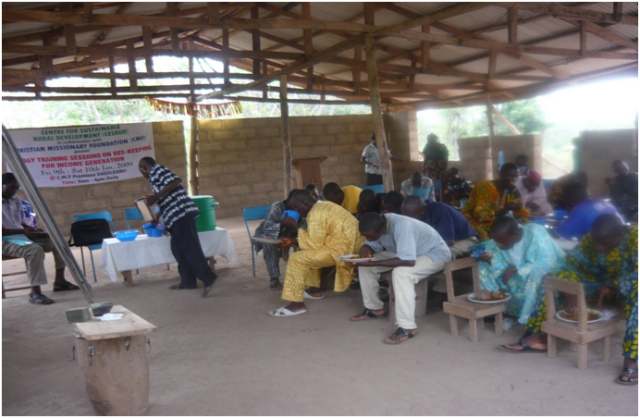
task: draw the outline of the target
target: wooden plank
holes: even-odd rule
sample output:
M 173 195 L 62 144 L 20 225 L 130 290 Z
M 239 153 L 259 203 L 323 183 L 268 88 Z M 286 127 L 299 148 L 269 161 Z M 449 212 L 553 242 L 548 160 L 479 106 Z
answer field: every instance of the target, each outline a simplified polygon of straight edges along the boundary
M 77 52 L 76 38 L 75 25 L 72 24 L 64 25 L 65 35 L 66 52 L 71 55 L 75 55 Z
M 229 75 L 228 75 L 230 71 L 229 67 L 230 61 L 228 54 L 229 49 L 230 51 L 229 29 L 225 28 L 221 31 L 223 31 L 223 52 L 225 52 L 225 56 L 223 59 L 223 65 L 225 76 L 224 82 L 226 87 L 230 85 Z
M 303 32 L 304 43 L 305 57 L 307 59 L 312 56 L 314 52 L 313 45 L 313 40 L 312 33 L 311 29 L 304 29 Z M 306 20 L 310 21 L 312 20 L 311 13 L 311 2 L 301 2 L 302 14 L 302 18 Z M 307 69 L 308 73 L 307 91 L 311 92 L 313 89 L 313 65 Z
M 170 32 L 171 46 L 174 51 L 180 50 L 180 45 L 178 35 L 178 31 L 176 27 L 170 27 Z M 177 4 L 174 2 L 166 2 L 166 15 L 169 17 L 175 17 L 176 12 L 177 8 Z M 150 26 L 157 26 L 155 25 L 147 25 Z
M 588 22 L 583 21 L 579 21 L 580 33 L 580 48 L 581 54 L 582 56 L 586 55 L 587 49 L 587 34 L 586 23 Z
M 424 71 L 429 67 L 430 55 L 430 49 L 431 43 L 427 41 L 423 41 L 421 47 L 421 66 Z M 427 25 L 422 25 L 422 33 L 430 33 L 430 25 L 426 24 Z
M 129 77 L 130 85 L 130 89 L 133 93 L 138 91 L 137 78 L 137 73 L 135 61 L 135 57 L 129 55 L 128 60 L 129 71 L 130 79 Z M 127 41 L 127 47 L 129 50 L 133 50 L 134 46 L 132 41 Z
M 360 90 L 361 82 L 361 69 L 355 68 L 352 71 L 352 75 L 354 91 L 355 95 L 360 95 L 361 89 Z M 359 62 L 362 61 L 362 45 L 359 44 L 354 47 L 354 60 Z
M 564 21 L 572 24 L 581 29 L 581 38 L 583 30 L 585 30 L 603 39 L 634 50 L 638 51 L 638 42 L 620 35 L 611 30 L 594 23 L 587 21 L 579 21 L 565 18 Z
M 83 19 L 84 23 L 90 23 L 93 19 L 93 6 L 94 6 L 92 2 L 85 2 L 83 6 Z
M 376 137 L 376 144 L 380 152 L 380 164 L 385 192 L 389 192 L 394 190 L 393 177 L 389 155 L 387 151 L 387 143 L 385 134 L 384 123 L 382 116 L 381 100 L 379 92 L 377 71 L 375 57 L 374 41 L 370 38 L 365 38 L 365 50 L 367 66 L 369 90 L 373 125 Z
M 152 39 L 152 28 L 148 26 L 142 27 L 143 31 L 143 36 L 144 48 L 146 52 L 152 53 L 153 46 Z M 147 74 L 153 74 L 153 61 L 152 57 L 149 53 L 145 58 L 145 62 L 146 66 Z
M 287 86 L 287 75 L 283 74 L 280 78 L 280 105 L 282 128 L 284 171 L 284 195 L 285 199 L 289 195 L 294 183 L 292 163 L 292 154 L 290 132 L 289 111 L 288 107 Z
M 491 50 L 490 53 L 489 65 L 488 72 L 488 79 L 490 80 L 494 79 L 495 75 L 496 75 L 497 57 L 497 53 L 495 50 Z
M 565 6 L 558 3 L 524 2 L 504 2 L 502 3 L 492 3 L 491 6 L 513 8 L 521 10 L 528 10 L 556 17 L 565 17 L 577 20 L 585 20 L 595 22 L 616 24 L 614 23 L 619 23 L 636 26 L 638 25 L 638 16 L 623 15 L 619 21 L 615 19 L 613 14 L 589 10 L 585 10 L 570 6 Z
M 122 319 L 117 321 L 108 321 L 92 320 L 88 322 L 74 324 L 76 329 L 85 340 L 92 341 L 103 340 L 117 338 L 121 338 L 136 335 L 143 335 L 157 330 L 157 327 L 120 305 L 114 305 L 110 313 L 123 313 Z
M 198 173 L 198 147 L 199 127 L 197 113 L 194 112 L 194 114 L 190 116 L 190 128 L 189 157 L 189 192 L 191 196 L 197 196 L 200 194 Z
M 221 26 L 220 7 L 220 3 L 218 2 L 209 2 L 207 3 L 208 11 L 209 25 L 212 26 Z
M 252 51 L 257 52 L 261 50 L 260 33 L 260 29 L 254 29 L 250 32 L 252 32 Z M 258 59 L 254 59 L 253 64 L 253 74 L 258 75 L 260 74 L 260 62 Z M 259 18 L 259 7 L 255 6 L 251 8 L 251 19 L 258 20 Z
M 109 57 L 110 80 L 110 88 L 112 96 L 116 96 L 116 86 L 117 86 L 116 82 L 116 78 L 114 77 L 115 71 L 115 61 L 114 57 Z
M 513 44 L 518 44 L 517 38 L 518 22 L 518 10 L 515 8 L 508 8 L 508 19 L 507 23 L 508 27 L 508 43 Z

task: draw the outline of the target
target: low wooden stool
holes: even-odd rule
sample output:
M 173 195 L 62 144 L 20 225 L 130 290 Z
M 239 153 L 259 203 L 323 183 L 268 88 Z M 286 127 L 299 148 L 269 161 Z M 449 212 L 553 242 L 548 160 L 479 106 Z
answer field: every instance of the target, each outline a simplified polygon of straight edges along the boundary
M 416 301 L 414 314 L 416 318 L 426 315 L 428 290 L 428 284 L 430 279 L 443 278 L 442 273 L 440 272 L 427 277 L 415 284 Z M 389 311 L 388 318 L 392 323 L 396 323 L 395 304 L 395 295 L 393 286 L 392 273 L 393 270 L 381 274 L 381 278 L 386 279 L 389 283 Z
M 9 273 L 2 273 L 2 299 L 6 299 L 6 292 L 16 291 L 21 290 L 30 289 L 32 286 L 22 286 L 9 288 L 5 288 L 4 283 L 4 278 L 6 277 L 18 275 L 25 274 L 27 273 L 26 260 L 24 260 L 25 264 L 25 270 L 17 272 Z M 2 261 L 15 260 L 20 258 L 14 257 L 5 255 L 2 256 Z
M 475 294 L 480 290 L 480 285 L 478 267 L 476 258 L 468 257 L 451 261 L 445 264 L 445 276 L 447 291 L 447 302 L 443 302 L 443 311 L 450 316 L 451 335 L 458 336 L 458 330 L 457 317 L 461 317 L 469 320 L 470 332 L 469 338 L 473 342 L 478 342 L 478 320 L 480 320 L 480 327 L 484 327 L 483 317 L 495 315 L 495 332 L 500 336 L 503 332 L 503 312 L 506 310 L 507 302 L 498 302 L 494 304 L 480 304 L 474 303 L 468 300 L 468 294 L 455 296 L 452 273 L 459 270 L 470 268 L 472 269 L 473 288 Z
M 588 324 L 588 313 L 583 283 L 563 281 L 548 276 L 545 280 L 546 289 L 547 319 L 541 324 L 541 330 L 547 334 L 548 342 L 548 357 L 557 357 L 557 337 L 577 345 L 578 357 L 577 367 L 582 370 L 588 366 L 588 344 L 594 341 L 603 339 L 602 361 L 608 361 L 610 357 L 611 336 L 617 332 L 617 323 L 615 319 Z M 555 297 L 556 291 L 577 296 L 578 324 L 570 323 L 556 318 Z

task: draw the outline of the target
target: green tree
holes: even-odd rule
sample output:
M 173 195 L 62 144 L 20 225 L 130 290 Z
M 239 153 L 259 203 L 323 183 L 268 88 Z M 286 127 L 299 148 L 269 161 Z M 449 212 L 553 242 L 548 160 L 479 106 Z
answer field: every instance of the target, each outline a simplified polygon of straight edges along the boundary
M 515 101 L 502 104 L 496 106 L 497 110 L 504 115 L 507 120 L 517 127 L 522 134 L 537 134 L 542 133 L 551 125 L 547 123 L 543 110 L 536 99 L 528 99 L 526 100 Z M 496 134 L 501 135 L 508 135 L 512 134 L 504 124 L 500 120 L 495 120 Z

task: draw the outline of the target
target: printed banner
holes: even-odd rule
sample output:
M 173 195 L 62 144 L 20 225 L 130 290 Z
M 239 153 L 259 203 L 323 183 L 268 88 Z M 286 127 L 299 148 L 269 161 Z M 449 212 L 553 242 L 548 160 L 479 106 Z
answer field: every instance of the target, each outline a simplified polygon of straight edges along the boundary
M 18 129 L 9 131 L 24 162 L 38 187 L 60 187 L 93 184 L 136 178 L 141 176 L 138 167 L 139 160 L 146 156 L 155 157 L 152 127 L 152 123 L 135 123 L 131 124 L 118 124 L 35 129 Z

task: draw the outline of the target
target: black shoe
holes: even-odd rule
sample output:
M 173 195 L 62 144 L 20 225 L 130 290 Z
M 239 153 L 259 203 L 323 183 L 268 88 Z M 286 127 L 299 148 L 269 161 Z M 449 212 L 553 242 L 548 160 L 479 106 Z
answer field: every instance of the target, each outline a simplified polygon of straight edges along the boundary
M 178 284 L 174 285 L 173 285 L 169 287 L 169 289 L 174 290 L 192 289 L 196 289 L 194 288 L 190 288 L 185 286 L 181 283 Z
M 218 278 L 218 277 L 214 272 L 214 278 L 212 282 L 208 285 L 205 286 L 203 291 L 202 296 L 203 298 L 207 296 L 210 291 L 213 287 Z

